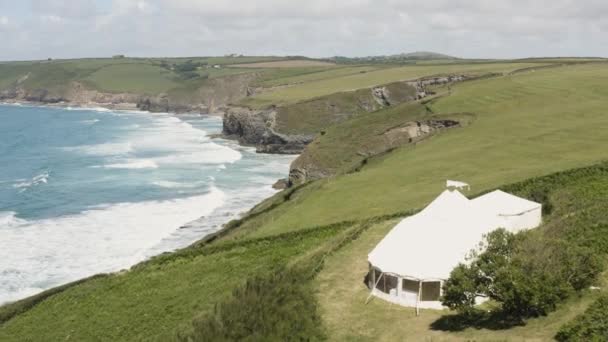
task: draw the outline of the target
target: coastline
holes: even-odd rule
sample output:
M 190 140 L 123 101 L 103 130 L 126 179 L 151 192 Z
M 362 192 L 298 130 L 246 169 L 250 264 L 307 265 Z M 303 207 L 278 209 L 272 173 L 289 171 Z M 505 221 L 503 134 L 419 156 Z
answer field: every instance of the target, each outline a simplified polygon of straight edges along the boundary
M 97 110 L 101 109 L 109 111 L 130 112 L 153 113 L 164 113 L 173 115 L 177 117 L 181 115 L 188 115 L 197 114 L 203 116 L 208 116 L 223 117 L 224 115 L 223 111 L 218 111 L 218 110 L 207 113 L 203 113 L 200 111 L 182 111 L 184 112 L 171 111 L 167 112 L 163 111 L 158 111 L 142 110 L 137 103 L 129 103 L 125 102 L 119 103 L 110 103 L 88 102 L 87 103 L 66 101 L 56 102 L 45 102 L 11 99 L 0 99 L 0 105 L 28 106 L 35 107 L 61 108 L 68 109 Z
M 217 210 L 227 208 L 218 208 L 195 219 L 184 222 L 175 222 L 174 229 L 178 234 L 185 233 L 197 233 L 196 238 L 190 238 L 191 242 L 179 244 L 176 239 L 168 242 L 169 245 L 174 244 L 171 248 L 152 248 L 153 253 L 146 253 L 145 257 L 129 265 L 126 269 L 131 269 L 141 263 L 161 254 L 175 252 L 193 245 L 223 230 L 229 222 L 241 219 L 261 202 L 277 193 L 277 189 L 272 189 L 270 182 L 263 187 L 255 188 L 255 183 L 250 187 L 245 185 L 240 193 L 236 192 L 230 194 L 231 202 L 239 202 L 241 205 L 244 199 L 247 205 L 242 206 L 236 210 Z M 114 106 L 104 106 L 97 103 L 84 106 L 69 103 L 51 104 L 42 104 L 33 102 L 9 101 L 0 102 L 1 105 L 28 107 L 56 108 L 86 110 L 106 112 L 111 111 L 135 112 L 144 114 L 153 112 L 143 111 L 122 106 L 119 110 Z M 256 153 L 254 148 L 239 144 L 233 140 L 227 139 L 218 134 L 210 134 L 206 132 L 211 141 L 241 152 Z M 47 291 L 53 292 L 53 288 L 60 287 L 71 282 L 66 282 L 57 284 L 34 295 L 36 296 Z M 215 117 L 220 119 L 221 115 L 211 115 L 196 113 L 187 113 L 190 115 Z M 178 118 L 183 123 L 188 123 L 181 118 L 179 113 L 162 113 Z M 105 274 L 121 273 L 124 269 L 101 273 Z M 17 298 L 14 301 L 19 301 L 32 296 Z M 0 305 L 5 305 L 13 301 L 9 301 Z M 95 272 L 91 274 L 100 274 L 100 272 Z M 251 179 L 246 182 L 251 183 Z M 84 279 L 80 277 L 76 279 Z

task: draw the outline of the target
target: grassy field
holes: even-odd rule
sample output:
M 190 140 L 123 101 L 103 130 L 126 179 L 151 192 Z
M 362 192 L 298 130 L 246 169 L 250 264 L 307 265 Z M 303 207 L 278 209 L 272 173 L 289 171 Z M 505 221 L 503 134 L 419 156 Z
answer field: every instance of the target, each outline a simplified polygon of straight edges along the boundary
M 498 78 L 461 83 L 452 87 L 452 95 L 438 100 L 429 106 L 435 114 L 474 113 L 475 121 L 465 129 L 452 130 L 434 137 L 411 148 L 404 148 L 372 161 L 360 172 L 317 182 L 294 195 L 289 203 L 266 215 L 258 217 L 250 223 L 253 235 L 258 236 L 320 224 L 397 212 L 407 208 L 418 207 L 440 193 L 446 179 L 458 179 L 469 182 L 476 192 L 498 185 L 560 170 L 591 164 L 599 160 L 608 159 L 608 151 L 604 144 L 608 140 L 606 107 L 608 103 L 608 89 L 602 85 L 608 81 L 608 64 L 594 64 L 548 69 Z M 326 158 L 341 158 L 330 154 Z
M 270 87 L 303 83 L 351 75 L 364 73 L 379 69 L 379 66 L 354 66 L 352 67 L 333 67 L 295 68 L 272 70 L 272 73 L 267 72 L 268 76 L 260 85 L 266 87 Z
M 181 58 L 99 58 L 64 60 L 18 62 L 8 62 L 0 64 L 0 91 L 8 88 L 19 80 L 23 79 L 19 86 L 29 90 L 44 89 L 55 95 L 64 95 L 71 82 L 80 82 L 90 88 L 106 92 L 118 93 L 122 92 L 153 95 L 165 93 L 174 88 L 187 86 L 192 80 L 183 78 L 177 73 L 162 66 L 190 62 L 211 65 L 220 65 L 220 68 L 201 68 L 195 71 L 204 78 L 219 78 L 236 74 L 257 72 L 257 67 L 252 68 L 226 67 L 227 65 L 238 64 L 248 66 L 252 63 L 270 63 L 286 59 L 282 57 L 245 57 L 203 57 Z
M 312 60 L 299 60 L 293 59 L 295 60 L 274 61 L 266 62 L 261 62 L 241 64 L 235 64 L 234 67 L 251 68 L 281 68 L 316 67 L 330 67 L 335 65 L 334 63 Z
M 85 79 L 98 87 L 101 91 L 118 92 L 131 92 L 149 94 L 156 94 L 164 92 L 179 85 L 174 79 L 178 76 L 172 72 L 160 67 L 148 64 L 136 64 L 130 63 L 128 64 L 116 64 L 101 68 L 90 75 Z
M 321 306 L 321 313 L 329 333 L 329 339 L 333 341 L 503 341 L 544 341 L 551 340 L 560 327 L 584 311 L 601 294 L 596 292 L 588 292 L 579 298 L 575 298 L 564 304 L 555 312 L 546 317 L 529 320 L 526 325 L 500 330 L 469 328 L 463 331 L 453 332 L 433 329 L 432 324 L 445 315 L 452 314 L 447 310 L 422 310 L 421 315 L 417 317 L 413 309 L 402 307 L 374 298 L 367 305 L 365 302 L 370 292 L 364 283 L 364 277 L 368 270 L 367 255 L 399 220 L 392 220 L 377 225 L 368 230 L 357 240 L 326 260 L 324 268 L 315 281 L 318 300 Z
M 487 64 L 448 64 L 419 66 L 415 65 L 401 67 L 385 68 L 368 72 L 315 80 L 294 86 L 260 94 L 247 99 L 242 103 L 255 107 L 262 107 L 270 105 L 284 105 L 339 92 L 349 91 L 404 80 L 414 79 L 426 76 L 457 73 L 463 73 L 474 75 L 496 72 L 510 72 L 517 69 L 541 65 L 534 63 L 489 63 Z

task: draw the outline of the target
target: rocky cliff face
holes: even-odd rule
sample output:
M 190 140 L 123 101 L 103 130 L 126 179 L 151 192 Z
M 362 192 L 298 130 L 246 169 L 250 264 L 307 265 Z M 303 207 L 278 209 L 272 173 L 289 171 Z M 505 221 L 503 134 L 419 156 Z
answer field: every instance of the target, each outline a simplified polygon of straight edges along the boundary
M 231 108 L 225 112 L 223 132 L 225 136 L 239 140 L 242 144 L 255 146 L 259 152 L 274 153 L 301 153 L 314 136 L 328 126 L 347 120 L 357 114 L 368 113 L 402 103 L 421 99 L 432 94 L 426 87 L 465 80 L 466 76 L 458 75 L 428 78 L 412 81 L 396 82 L 376 87 L 334 94 L 315 99 L 294 104 L 266 110 L 252 110 L 244 108 Z M 319 178 L 323 176 L 323 172 L 316 174 L 311 178 Z M 242 89 L 247 94 L 251 94 L 251 89 Z
M 238 140 L 242 145 L 255 146 L 257 151 L 263 153 L 297 154 L 301 152 L 304 148 L 314 137 L 310 135 L 288 135 L 279 133 L 275 131 L 276 119 L 276 108 L 265 110 L 251 110 L 247 108 L 239 107 L 232 107 L 225 112 L 223 122 L 223 132 L 224 136 Z

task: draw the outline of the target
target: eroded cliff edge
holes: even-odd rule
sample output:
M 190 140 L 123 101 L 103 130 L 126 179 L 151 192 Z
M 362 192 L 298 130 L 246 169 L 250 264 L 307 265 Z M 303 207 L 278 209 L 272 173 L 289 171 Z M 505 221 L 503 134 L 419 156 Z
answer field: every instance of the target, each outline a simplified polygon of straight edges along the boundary
M 408 102 L 419 100 L 434 94 L 428 87 L 466 80 L 468 76 L 462 75 L 449 75 L 451 76 L 429 78 L 412 81 L 404 81 L 351 91 L 338 93 L 293 104 L 278 107 L 274 106 L 262 109 L 234 106 L 229 106 L 224 113 L 223 133 L 225 137 L 237 140 L 244 145 L 255 146 L 258 152 L 266 153 L 299 154 L 319 134 L 323 134 L 326 127 L 342 122 L 360 114 L 374 112 L 378 110 Z

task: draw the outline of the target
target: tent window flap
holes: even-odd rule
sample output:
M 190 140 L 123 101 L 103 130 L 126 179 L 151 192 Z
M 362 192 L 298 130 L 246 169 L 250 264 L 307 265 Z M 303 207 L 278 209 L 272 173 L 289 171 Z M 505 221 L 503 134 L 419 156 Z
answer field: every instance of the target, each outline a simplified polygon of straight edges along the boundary
M 437 281 L 434 281 L 430 282 L 423 282 L 422 285 L 421 301 L 438 301 L 440 297 L 441 282 Z

